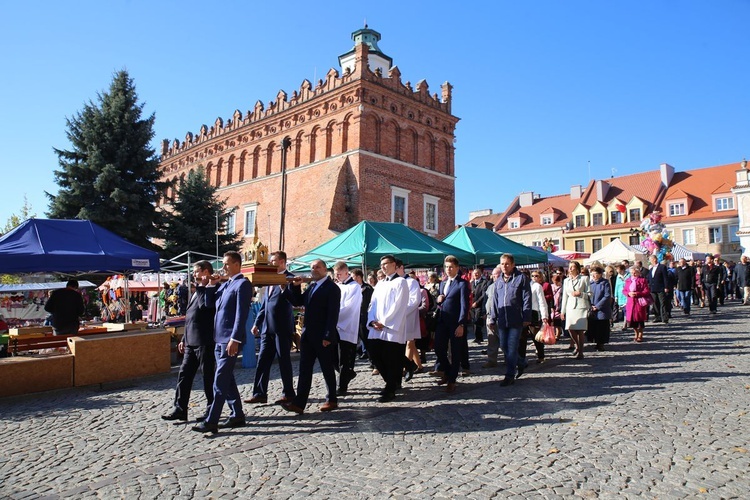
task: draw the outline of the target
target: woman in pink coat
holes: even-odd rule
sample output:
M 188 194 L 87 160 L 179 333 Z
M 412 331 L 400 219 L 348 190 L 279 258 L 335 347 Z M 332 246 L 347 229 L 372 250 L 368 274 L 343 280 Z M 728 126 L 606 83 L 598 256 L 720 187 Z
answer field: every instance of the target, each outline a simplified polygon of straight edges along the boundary
M 647 280 L 641 276 L 641 270 L 635 266 L 630 269 L 631 276 L 624 282 L 623 291 L 627 298 L 626 315 L 625 319 L 635 331 L 634 342 L 642 342 L 645 323 L 648 318 L 649 308 L 651 304 L 651 296 Z

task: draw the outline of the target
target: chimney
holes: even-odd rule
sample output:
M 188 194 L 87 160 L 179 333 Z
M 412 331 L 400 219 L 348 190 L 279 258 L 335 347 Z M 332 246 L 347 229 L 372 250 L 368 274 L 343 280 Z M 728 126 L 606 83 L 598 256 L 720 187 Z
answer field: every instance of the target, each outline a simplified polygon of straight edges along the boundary
M 582 186 L 580 185 L 574 185 L 576 186 L 571 186 L 570 190 L 570 194 L 571 200 L 576 200 L 581 198 L 582 194 Z
M 598 202 L 603 202 L 611 185 L 607 182 L 602 180 L 597 180 L 595 184 L 596 190 L 596 198 Z
M 674 173 L 674 167 L 666 163 L 662 163 L 660 166 L 660 173 L 661 181 L 665 189 L 668 188 L 673 177 Z
M 479 217 L 488 216 L 493 214 L 493 210 L 491 209 L 480 209 L 482 210 L 477 210 L 469 212 L 469 220 L 471 220 L 477 217 Z
M 534 196 L 534 192 L 522 192 L 519 196 L 519 203 L 521 207 L 527 207 L 533 205 Z

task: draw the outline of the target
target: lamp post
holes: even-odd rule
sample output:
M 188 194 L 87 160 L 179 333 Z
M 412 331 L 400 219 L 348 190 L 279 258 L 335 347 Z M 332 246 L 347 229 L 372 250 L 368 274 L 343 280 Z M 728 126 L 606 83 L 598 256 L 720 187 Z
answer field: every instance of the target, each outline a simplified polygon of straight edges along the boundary
M 284 246 L 284 233 L 285 221 L 286 199 L 286 172 L 287 150 L 291 145 L 291 139 L 287 136 L 281 141 L 281 171 L 282 175 L 281 198 L 279 243 L 278 250 L 283 250 Z
M 216 218 L 215 241 L 216 243 L 216 257 L 219 258 L 219 212 L 217 211 L 215 212 Z

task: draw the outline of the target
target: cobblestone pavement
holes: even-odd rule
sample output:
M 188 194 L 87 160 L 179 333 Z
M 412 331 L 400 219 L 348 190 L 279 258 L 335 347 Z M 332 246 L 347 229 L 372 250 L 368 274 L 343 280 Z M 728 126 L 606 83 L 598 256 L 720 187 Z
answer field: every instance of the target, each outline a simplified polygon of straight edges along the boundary
M 349 396 L 340 399 L 341 409 L 327 414 L 317 411 L 323 395 L 322 377 L 316 373 L 310 406 L 301 418 L 272 405 L 246 406 L 250 425 L 208 437 L 190 431 L 191 423 L 174 425 L 159 418 L 170 410 L 175 374 L 94 388 L 80 388 L 0 400 L 0 496 L 14 498 L 153 498 L 228 497 L 289 498 L 293 497 L 396 498 L 584 497 L 589 498 L 747 498 L 750 487 L 750 375 L 750 336 L 747 319 L 750 309 L 731 301 L 714 316 L 699 308 L 688 318 L 678 311 L 669 326 L 647 324 L 644 344 L 633 344 L 631 334 L 615 332 L 606 352 L 587 351 L 585 360 L 571 360 L 565 344 L 548 347 L 547 363 L 532 366 L 514 386 L 499 387 L 503 367 L 481 369 L 481 346 L 471 345 L 473 374 L 460 379 L 457 392 L 447 397 L 427 374 L 416 375 L 395 402 L 381 405 L 375 401 L 382 382 L 361 361 Z M 249 398 L 253 370 L 236 370 L 242 393 Z M 200 415 L 205 400 L 195 384 L 193 416 Z M 270 386 L 270 399 L 280 398 L 280 382 L 276 372 Z

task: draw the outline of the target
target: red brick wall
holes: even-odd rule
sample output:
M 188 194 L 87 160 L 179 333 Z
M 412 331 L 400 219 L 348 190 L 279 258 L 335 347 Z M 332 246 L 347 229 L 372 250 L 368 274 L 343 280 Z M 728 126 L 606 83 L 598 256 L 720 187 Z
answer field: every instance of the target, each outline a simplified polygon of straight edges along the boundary
M 450 105 L 431 98 L 424 87 L 415 92 L 395 76 L 382 78 L 369 74 L 353 81 L 349 74 L 339 77 L 329 72 L 327 81 L 314 89 L 305 84 L 287 101 L 284 93 L 265 110 L 260 103 L 244 117 L 238 112 L 225 124 L 218 118 L 212 128 L 205 127 L 194 137 L 187 136 L 185 143 L 163 144 L 161 166 L 165 179 L 178 179 L 200 164 L 205 168 L 212 183 L 219 187 L 218 194 L 226 198 L 228 207 L 236 207 L 236 231 L 244 232 L 244 206 L 257 202 L 258 237 L 272 250 L 278 248 L 281 193 L 281 143 L 285 136 L 292 141 L 287 153 L 287 206 L 284 250 L 292 256 L 302 254 L 362 220 L 391 221 L 391 185 L 410 190 L 408 206 L 408 224 L 423 232 L 423 193 L 439 198 L 439 237 L 443 237 L 455 228 L 453 138 L 457 119 L 450 114 Z M 249 247 L 252 237 L 245 239 Z M 168 190 L 167 198 L 175 194 Z

